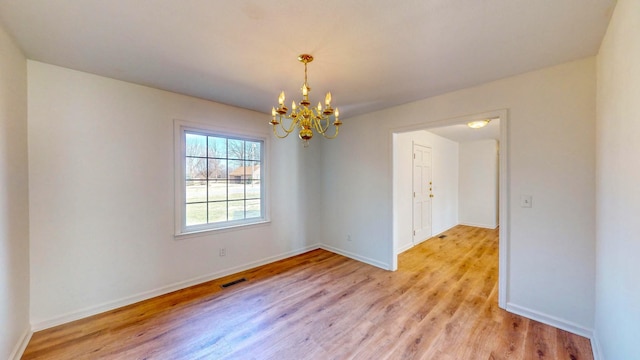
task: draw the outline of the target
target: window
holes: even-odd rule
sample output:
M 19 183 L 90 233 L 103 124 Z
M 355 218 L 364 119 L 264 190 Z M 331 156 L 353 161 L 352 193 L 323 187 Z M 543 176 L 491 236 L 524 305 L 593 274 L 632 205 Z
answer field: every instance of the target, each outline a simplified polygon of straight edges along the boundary
M 252 224 L 266 221 L 265 206 L 264 156 L 264 140 L 257 138 L 226 135 L 205 130 L 181 126 L 180 131 L 180 188 L 176 197 L 181 208 L 179 212 L 179 234 Z

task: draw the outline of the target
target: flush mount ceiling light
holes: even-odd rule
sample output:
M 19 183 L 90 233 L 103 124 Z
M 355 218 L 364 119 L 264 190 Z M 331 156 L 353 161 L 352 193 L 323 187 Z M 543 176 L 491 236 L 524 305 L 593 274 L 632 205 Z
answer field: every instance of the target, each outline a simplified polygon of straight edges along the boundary
M 299 107 L 293 101 L 290 114 L 288 108 L 284 105 L 285 97 L 284 91 L 281 92 L 278 99 L 279 107 L 272 107 L 272 119 L 270 123 L 273 127 L 274 134 L 279 138 L 286 138 L 296 127 L 300 127 L 299 136 L 303 143 L 306 148 L 309 141 L 313 136 L 313 130 L 320 134 L 325 138 L 332 139 L 338 136 L 339 127 L 342 123 L 339 119 L 339 112 L 338 108 L 333 109 L 331 106 L 331 93 L 327 92 L 325 99 L 325 105 L 324 110 L 320 102 L 319 102 L 316 108 L 309 108 L 310 103 L 308 95 L 311 89 L 308 84 L 307 79 L 307 64 L 313 61 L 313 56 L 306 54 L 302 54 L 298 56 L 298 60 L 304 64 L 304 82 L 301 89 L 303 98 L 299 103 Z M 334 129 L 333 135 L 328 131 L 332 124 Z M 290 122 L 288 126 L 283 125 L 285 120 Z
M 474 129 L 478 129 L 486 126 L 492 120 L 490 119 L 483 119 L 485 120 L 480 120 L 472 121 L 467 123 L 467 126 Z

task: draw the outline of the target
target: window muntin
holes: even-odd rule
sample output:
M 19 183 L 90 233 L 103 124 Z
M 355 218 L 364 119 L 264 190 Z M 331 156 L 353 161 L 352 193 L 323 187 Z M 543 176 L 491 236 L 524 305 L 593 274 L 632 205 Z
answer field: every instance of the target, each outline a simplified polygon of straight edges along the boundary
M 184 129 L 182 133 L 183 175 L 181 210 L 182 216 L 182 233 L 221 228 L 263 222 L 266 218 L 265 214 L 264 177 L 264 141 L 260 139 L 229 136 L 205 131 Z

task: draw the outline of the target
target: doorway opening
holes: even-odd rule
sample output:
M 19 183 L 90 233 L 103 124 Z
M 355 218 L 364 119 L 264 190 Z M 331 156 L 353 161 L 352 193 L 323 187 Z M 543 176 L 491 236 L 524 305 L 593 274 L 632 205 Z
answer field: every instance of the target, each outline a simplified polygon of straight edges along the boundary
M 407 127 L 392 129 L 393 195 L 393 238 L 392 265 L 394 271 L 398 267 L 398 254 L 412 247 L 423 240 L 439 234 L 456 225 L 484 225 L 468 221 L 461 221 L 458 217 L 458 161 L 458 142 L 449 140 L 435 133 L 445 134 L 440 129 L 453 129 L 467 126 L 469 122 L 490 119 L 497 134 L 496 147 L 499 143 L 499 151 L 496 155 L 500 159 L 495 164 L 498 174 L 494 174 L 497 179 L 494 201 L 494 216 L 495 226 L 499 225 L 498 303 L 501 308 L 506 308 L 508 289 L 508 262 L 509 250 L 508 227 L 508 193 L 508 125 L 507 110 L 503 109 L 454 118 L 417 124 Z M 405 157 L 413 157 L 414 145 L 430 147 L 432 158 L 429 169 L 432 173 L 428 175 L 430 185 L 423 181 L 423 175 L 415 177 L 416 168 L 413 160 Z M 426 191 L 433 201 L 415 201 L 415 181 L 422 181 Z M 421 229 L 415 225 L 430 220 L 431 233 L 414 236 L 414 232 Z M 441 211 L 448 206 L 442 202 L 447 198 L 454 198 L 457 204 L 449 204 L 454 210 Z M 426 214 L 423 210 L 425 204 L 429 206 L 429 215 L 431 219 L 416 219 Z M 456 176 L 456 181 L 437 181 Z M 492 227 L 490 218 L 484 227 Z M 451 163 L 456 165 L 446 166 L 448 156 Z M 418 132 L 422 135 L 414 136 Z

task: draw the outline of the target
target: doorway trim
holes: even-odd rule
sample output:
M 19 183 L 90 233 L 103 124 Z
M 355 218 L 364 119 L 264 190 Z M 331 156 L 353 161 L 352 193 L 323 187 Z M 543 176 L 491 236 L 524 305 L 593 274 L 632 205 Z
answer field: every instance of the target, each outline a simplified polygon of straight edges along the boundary
M 397 214 L 399 193 L 398 189 L 397 166 L 395 150 L 395 135 L 401 133 L 440 127 L 463 124 L 476 120 L 491 118 L 500 118 L 499 173 L 499 240 L 498 303 L 499 307 L 505 309 L 508 301 L 509 285 L 509 264 L 510 245 L 509 230 L 510 226 L 509 211 L 510 186 L 509 181 L 509 153 L 508 132 L 509 124 L 507 108 L 479 113 L 433 121 L 426 121 L 411 125 L 390 129 L 389 137 L 391 145 L 392 173 L 392 240 L 390 244 L 392 257 L 390 263 L 393 271 L 397 270 L 398 264 L 398 243 Z

